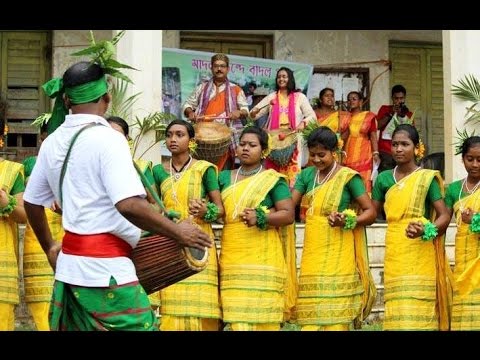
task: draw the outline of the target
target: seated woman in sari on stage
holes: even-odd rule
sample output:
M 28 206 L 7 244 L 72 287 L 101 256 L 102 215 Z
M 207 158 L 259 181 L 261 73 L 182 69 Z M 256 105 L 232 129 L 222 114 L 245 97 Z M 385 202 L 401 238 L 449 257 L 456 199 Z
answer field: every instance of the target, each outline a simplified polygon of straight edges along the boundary
M 181 120 L 174 120 L 166 127 L 166 145 L 172 156 L 167 168 L 160 164 L 153 167 L 153 172 L 155 183 L 166 208 L 179 213 L 180 219 L 193 218 L 196 224 L 213 239 L 212 223 L 223 216 L 224 210 L 219 189 L 217 167 L 208 161 L 192 159 L 191 153 L 195 148 L 195 132 L 193 126 L 188 122 Z M 160 309 L 161 319 L 160 330 L 175 331 L 185 330 L 192 331 L 219 331 L 221 312 L 219 297 L 217 253 L 214 245 L 209 251 L 208 267 L 199 273 L 160 290 Z
M 349 108 L 352 116 L 349 125 L 349 132 L 345 148 L 346 156 L 344 160 L 344 165 L 353 169 L 359 172 L 365 184 L 368 193 L 371 193 L 372 185 L 372 181 L 371 177 L 374 164 L 378 167 L 380 160 L 378 149 L 378 144 L 376 120 L 376 116 L 373 112 L 367 111 L 362 111 L 363 101 L 363 96 L 361 92 L 356 91 L 352 91 L 347 96 Z
M 291 133 L 286 132 L 286 136 L 295 136 L 295 131 L 300 131 L 305 127 L 307 123 L 315 121 L 315 114 L 306 96 L 296 88 L 295 78 L 292 70 L 282 66 L 277 72 L 276 79 L 276 92 L 269 94 L 252 109 L 250 113 L 251 117 L 255 119 L 259 119 L 266 114 L 270 114 L 265 127 L 270 133 L 272 130 L 283 129 L 291 130 Z M 293 187 L 296 175 L 300 172 L 302 166 L 301 161 L 301 146 L 300 139 L 297 139 L 297 145 L 293 152 L 290 160 L 285 166 L 280 166 L 270 159 L 265 159 L 265 167 L 268 169 L 272 168 L 287 176 L 289 186 Z M 275 136 L 285 136 L 285 133 L 281 135 L 275 131 Z
M 251 125 L 243 130 L 237 152 L 241 165 L 239 169 L 221 172 L 219 178 L 220 187 L 225 210 L 224 226 L 221 240 L 222 248 L 220 256 L 220 290 L 224 322 L 230 324 L 233 331 L 248 330 L 279 330 L 282 322 L 287 319 L 293 307 L 296 288 L 294 232 L 289 240 L 284 240 L 284 234 L 293 229 L 294 215 L 294 207 L 285 176 L 272 169 L 265 169 L 261 162 L 268 154 L 268 135 L 264 130 Z

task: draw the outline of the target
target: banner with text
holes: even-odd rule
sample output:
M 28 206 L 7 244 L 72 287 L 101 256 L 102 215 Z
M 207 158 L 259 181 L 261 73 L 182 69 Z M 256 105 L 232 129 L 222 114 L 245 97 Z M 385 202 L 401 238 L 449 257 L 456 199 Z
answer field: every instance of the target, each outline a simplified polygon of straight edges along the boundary
M 197 85 L 204 81 L 208 80 L 212 77 L 210 60 L 214 53 L 170 48 L 163 48 L 162 59 L 162 85 L 163 111 L 174 114 L 179 117 L 184 117 L 181 113 L 181 106 Z M 255 83 L 258 89 L 263 89 L 266 94 L 275 91 L 276 73 L 280 67 L 288 67 L 294 72 L 296 87 L 306 94 L 313 70 L 314 65 L 234 55 L 228 55 L 230 62 L 230 69 L 228 75 L 229 80 L 239 85 L 242 89 L 247 90 L 249 83 Z

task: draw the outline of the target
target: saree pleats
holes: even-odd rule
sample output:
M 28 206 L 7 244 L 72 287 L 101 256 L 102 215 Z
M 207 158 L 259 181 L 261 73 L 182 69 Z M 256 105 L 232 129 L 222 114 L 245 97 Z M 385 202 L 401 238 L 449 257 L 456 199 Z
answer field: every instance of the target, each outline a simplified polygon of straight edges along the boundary
M 299 290 L 297 304 L 298 323 L 308 330 L 312 326 L 317 326 L 319 330 L 324 326 L 329 326 L 339 324 L 347 324 L 336 328 L 346 329 L 356 318 L 363 319 L 363 314 L 367 315 L 371 308 L 375 294 L 373 282 L 368 265 L 368 256 L 366 252 L 366 240 L 364 231 L 354 231 L 336 227 L 331 227 L 328 223 L 327 216 L 338 209 L 341 197 L 341 190 L 349 180 L 357 173 L 349 168 L 342 168 L 331 180 L 307 193 L 303 199 L 303 205 L 308 207 L 306 220 L 304 245 L 299 280 Z M 369 290 L 364 297 L 367 288 Z
M 160 314 L 185 318 L 186 323 L 181 326 L 202 329 L 200 322 L 192 326 L 193 321 L 201 322 L 201 318 L 221 319 L 221 311 L 219 299 L 218 276 L 218 266 L 217 253 L 215 246 L 209 249 L 208 265 L 206 269 L 160 291 Z M 212 164 L 205 161 L 197 161 L 187 170 L 183 174 L 177 182 L 171 177 L 162 182 L 161 189 L 162 198 L 166 207 L 180 212 L 182 219 L 186 219 L 188 215 L 188 205 L 189 199 L 201 199 L 202 179 L 204 173 Z M 201 219 L 195 218 L 195 222 L 213 239 L 214 235 L 210 224 Z M 163 322 L 161 330 L 178 330 L 178 328 L 168 328 Z
M 19 300 L 18 285 L 18 276 L 19 278 L 17 258 L 18 259 L 18 225 L 8 217 L 0 217 L 0 303 L 18 304 Z M 23 165 L 10 161 L 4 160 L 0 162 L 0 187 L 9 194 L 13 186 L 16 179 L 19 174 L 23 175 Z
M 281 175 L 274 170 L 268 170 L 259 174 L 255 179 L 247 178 L 225 189 L 222 193 L 226 214 L 226 220 L 222 235 L 222 249 L 220 257 L 220 284 L 224 321 L 228 323 L 239 323 L 254 324 L 281 323 L 284 319 L 284 313 L 286 309 L 286 295 L 285 290 L 287 275 L 287 270 L 284 252 L 279 233 L 274 227 L 264 230 L 254 227 L 247 227 L 237 215 L 246 207 L 255 208 L 259 206 L 261 202 L 276 183 Z
M 426 170 L 420 170 L 413 173 L 402 182 L 402 186 L 395 185 L 389 189 L 386 195 L 385 208 L 388 224 L 385 241 L 386 246 L 384 279 L 385 291 L 385 309 L 384 330 L 447 330 L 449 326 L 448 311 L 448 294 L 447 271 L 448 264 L 445 257 L 443 237 L 439 237 L 431 241 L 423 241 L 419 238 L 411 239 L 406 236 L 405 230 L 410 222 L 420 219 L 425 211 L 425 201 L 429 187 L 435 176 L 440 180 L 438 171 Z
M 451 330 L 480 330 L 480 246 L 478 234 L 470 232 L 469 224 L 461 222 L 461 214 L 460 205 L 464 208 L 469 208 L 476 212 L 480 211 L 480 191 L 472 193 L 455 204 L 454 209 L 457 222 L 457 232 L 455 240 L 455 267 L 454 276 L 455 280 L 465 279 L 458 287 L 461 292 L 455 291 L 453 295 L 453 300 Z

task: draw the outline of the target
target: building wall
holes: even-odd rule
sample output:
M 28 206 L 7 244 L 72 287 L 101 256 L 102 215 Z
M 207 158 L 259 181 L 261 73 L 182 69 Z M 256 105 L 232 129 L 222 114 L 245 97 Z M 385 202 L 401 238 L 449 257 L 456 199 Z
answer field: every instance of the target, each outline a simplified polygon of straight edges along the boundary
M 54 30 L 52 38 L 52 63 L 53 69 L 52 73 L 53 77 L 61 77 L 67 68 L 74 63 L 85 59 L 85 58 L 74 56 L 70 56 L 71 53 L 78 51 L 86 47 L 90 44 L 90 30 Z M 112 30 L 95 30 L 94 33 L 95 40 L 108 40 L 112 39 Z
M 388 60 L 389 54 L 389 41 L 401 41 L 442 43 L 442 30 L 436 30 L 313 30 L 198 30 L 205 32 L 239 33 L 260 34 L 274 34 L 274 59 L 296 62 L 309 63 L 316 66 L 331 67 L 368 67 L 370 71 L 370 86 L 377 76 L 387 69 L 387 65 L 381 60 Z M 385 71 L 375 82 L 372 90 L 370 107 L 372 111 L 376 112 L 382 104 L 389 103 L 390 99 L 389 71 Z M 180 40 L 180 30 L 163 30 L 163 47 L 179 48 Z

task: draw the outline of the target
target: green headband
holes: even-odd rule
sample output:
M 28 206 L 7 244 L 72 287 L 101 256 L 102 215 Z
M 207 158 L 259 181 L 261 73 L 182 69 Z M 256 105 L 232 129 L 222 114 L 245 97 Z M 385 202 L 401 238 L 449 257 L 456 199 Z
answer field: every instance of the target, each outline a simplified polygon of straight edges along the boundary
M 68 112 L 68 108 L 64 105 L 63 96 L 64 92 L 68 96 L 72 104 L 81 104 L 88 103 L 99 98 L 109 91 L 105 76 L 90 82 L 65 89 L 62 78 L 53 78 L 42 86 L 46 94 L 51 98 L 55 98 L 55 103 L 52 111 L 52 115 L 47 124 L 48 135 L 52 133 L 63 123 Z

